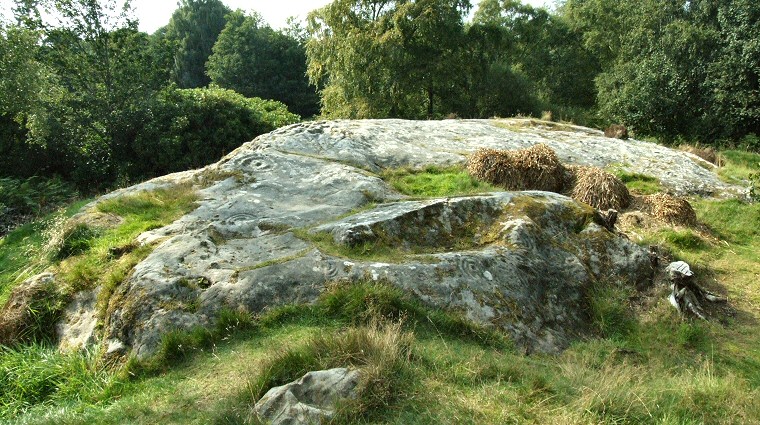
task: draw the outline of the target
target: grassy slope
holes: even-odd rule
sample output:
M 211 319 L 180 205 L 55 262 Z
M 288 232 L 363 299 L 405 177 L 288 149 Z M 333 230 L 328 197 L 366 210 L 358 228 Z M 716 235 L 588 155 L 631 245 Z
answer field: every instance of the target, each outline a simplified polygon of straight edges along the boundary
M 698 218 L 709 227 L 711 234 L 690 229 L 658 230 L 645 234 L 642 243 L 661 242 L 678 257 L 692 263 L 704 285 L 728 294 L 738 313 L 722 322 L 682 321 L 664 299 L 668 289 L 658 287 L 643 301 L 626 288 L 600 287 L 592 311 L 600 339 L 578 342 L 560 356 L 523 356 L 500 343 L 477 337 L 460 337 L 468 331 L 416 306 L 396 299 L 401 295 L 377 289 L 338 292 L 313 308 L 288 308 L 229 336 L 224 333 L 208 338 L 180 356 L 163 356 L 158 364 L 129 369 L 142 372 L 131 378 L 118 371 L 109 371 L 84 360 L 85 367 L 67 366 L 59 389 L 30 408 L 14 423 L 242 423 L 257 390 L 253 388 L 282 357 L 288 348 L 310 347 L 316 334 L 328 337 L 345 334 L 347 327 L 356 325 L 349 317 L 361 317 L 366 310 L 406 310 L 405 331 L 413 333 L 409 362 L 404 377 L 403 398 L 388 399 L 389 407 L 373 410 L 361 418 L 361 422 L 397 424 L 458 423 L 648 423 L 657 424 L 760 423 L 760 336 L 756 331 L 760 301 L 760 260 L 760 206 L 728 201 L 695 201 Z M 36 348 L 45 352 L 49 363 L 68 364 L 64 357 L 48 349 Z M 438 169 L 421 175 L 422 187 L 442 174 Z M 169 342 L 168 351 L 176 354 L 176 345 L 190 340 L 179 338 Z M 16 383 L 32 382 L 40 373 L 31 373 Z M 441 194 L 434 188 L 426 188 L 419 195 Z M 367 298 L 380 300 L 367 306 Z M 291 380 L 300 375 L 293 370 Z
M 15 284 L 39 272 L 48 265 L 43 248 L 44 244 L 56 225 L 60 225 L 62 220 L 71 216 L 90 200 L 84 200 L 76 202 L 62 210 L 21 226 L 0 239 L 0 305 L 4 305 L 11 291 Z

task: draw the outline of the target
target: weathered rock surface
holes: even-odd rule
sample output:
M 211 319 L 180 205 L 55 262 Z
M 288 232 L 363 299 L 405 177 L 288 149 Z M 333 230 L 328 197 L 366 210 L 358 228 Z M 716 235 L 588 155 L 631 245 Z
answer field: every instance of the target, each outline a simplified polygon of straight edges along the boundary
M 254 410 L 259 417 L 272 425 L 302 425 L 319 424 L 325 419 L 333 417 L 337 403 L 342 400 L 352 399 L 356 397 L 360 376 L 360 370 L 349 370 L 342 367 L 329 370 L 310 372 L 298 380 L 285 385 L 270 389 L 255 405 Z
M 474 321 L 503 328 L 526 350 L 558 351 L 587 328 L 585 293 L 594 281 L 604 279 L 630 285 L 645 283 L 651 271 L 646 251 L 593 223 L 591 209 L 564 196 L 543 192 L 499 193 L 473 197 L 407 201 L 373 173 L 389 167 L 459 164 L 478 147 L 507 148 L 526 147 L 539 142 L 551 145 L 565 162 L 605 166 L 613 162 L 632 171 L 656 176 L 674 193 L 719 193 L 733 189 L 719 181 L 701 159 L 649 143 L 604 138 L 599 131 L 569 127 L 564 131 L 516 126 L 512 121 L 469 120 L 461 121 L 423 121 L 377 120 L 303 123 L 277 130 L 237 149 L 219 162 L 204 169 L 170 175 L 107 195 L 105 198 L 221 176 L 202 191 L 198 208 L 170 225 L 140 235 L 140 243 L 157 243 L 155 249 L 112 294 L 100 336 L 116 352 L 151 355 L 167 330 L 213 325 L 219 310 L 226 307 L 255 313 L 276 305 L 313 302 L 330 280 L 381 279 L 408 291 L 431 305 L 461 312 Z M 336 244 L 355 245 L 368 242 L 409 249 L 409 253 L 393 264 L 348 259 L 320 251 L 305 235 L 329 232 Z M 379 203 L 375 209 L 341 218 L 371 202 Z
M 92 290 L 81 291 L 74 295 L 73 299 L 64 310 L 61 318 L 56 325 L 56 329 L 57 335 L 66 335 L 67 337 L 59 340 L 59 349 L 64 350 L 78 350 L 97 342 L 97 328 L 98 320 L 96 308 L 98 289 Z

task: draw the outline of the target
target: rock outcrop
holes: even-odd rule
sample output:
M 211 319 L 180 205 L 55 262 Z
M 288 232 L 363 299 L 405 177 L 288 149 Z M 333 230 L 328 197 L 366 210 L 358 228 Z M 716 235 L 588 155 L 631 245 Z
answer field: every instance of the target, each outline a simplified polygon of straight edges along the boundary
M 282 386 L 272 388 L 254 405 L 254 411 L 258 417 L 272 425 L 302 425 L 319 424 L 334 416 L 336 405 L 342 401 L 356 398 L 359 381 L 361 374 L 359 370 L 351 370 L 343 368 L 335 368 L 329 370 L 310 372 L 298 380 Z
M 600 132 L 567 126 L 559 130 L 524 126 L 522 121 L 487 120 L 427 121 L 376 120 L 302 123 L 263 135 L 205 169 L 170 175 L 107 195 L 103 199 L 203 179 L 211 181 L 200 192 L 198 208 L 168 226 L 141 234 L 138 242 L 158 245 L 112 293 L 98 338 L 115 351 L 145 357 L 155 352 L 165 331 L 213 325 L 220 308 L 231 308 L 256 313 L 276 305 L 313 302 L 331 280 L 375 279 L 400 287 L 433 306 L 460 312 L 471 320 L 507 331 L 526 351 L 556 352 L 587 331 L 587 293 L 595 281 L 604 280 L 623 285 L 646 284 L 651 272 L 647 251 L 594 223 L 592 208 L 564 196 L 547 192 L 504 192 L 457 198 L 409 200 L 396 192 L 375 174 L 387 168 L 463 164 L 468 154 L 482 147 L 505 149 L 546 143 L 566 162 L 602 166 L 615 163 L 634 172 L 654 175 L 674 193 L 718 193 L 734 189 L 720 182 L 702 159 L 649 143 L 608 139 Z M 362 261 L 319 248 L 316 239 L 349 248 L 364 244 L 382 244 L 403 254 L 391 262 Z M 378 205 L 367 211 L 352 213 L 372 203 Z M 77 339 L 88 340 L 78 327 Z

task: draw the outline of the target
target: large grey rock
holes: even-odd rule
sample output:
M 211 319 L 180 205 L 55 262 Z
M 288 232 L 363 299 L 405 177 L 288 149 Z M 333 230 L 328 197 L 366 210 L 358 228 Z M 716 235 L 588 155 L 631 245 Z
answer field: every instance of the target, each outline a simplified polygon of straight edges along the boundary
M 213 325 L 220 308 L 231 308 L 257 313 L 276 305 L 313 302 L 332 279 L 376 279 L 403 288 L 430 305 L 460 312 L 474 321 L 506 330 L 525 350 L 558 351 L 587 330 L 586 295 L 592 283 L 601 279 L 628 286 L 646 282 L 651 271 L 646 251 L 592 223 L 590 208 L 563 196 L 544 192 L 499 193 L 473 197 L 411 201 L 394 191 L 374 173 L 390 167 L 459 164 L 478 147 L 517 148 L 547 142 L 566 162 L 599 165 L 617 164 L 631 171 L 654 175 L 674 193 L 719 193 L 736 189 L 719 181 L 706 163 L 686 154 L 641 141 L 609 139 L 594 130 L 568 127 L 563 131 L 515 126 L 518 121 L 491 120 L 435 121 L 370 120 L 303 123 L 281 129 L 242 146 L 217 163 L 203 169 L 170 175 L 110 194 L 106 198 L 221 176 L 202 190 L 198 208 L 170 225 L 144 233 L 137 239 L 157 246 L 112 294 L 99 338 L 120 352 L 144 356 L 154 353 L 165 331 Z M 381 243 L 411 251 L 392 265 L 335 256 L 321 251 L 303 234 L 328 232 L 337 244 Z M 376 208 L 357 214 L 350 213 L 374 201 Z
M 335 368 L 329 370 L 310 372 L 298 380 L 282 386 L 271 388 L 255 405 L 254 410 L 259 417 L 272 425 L 306 425 L 317 424 L 334 416 L 336 405 L 339 401 L 356 398 L 361 371 L 342 368 Z

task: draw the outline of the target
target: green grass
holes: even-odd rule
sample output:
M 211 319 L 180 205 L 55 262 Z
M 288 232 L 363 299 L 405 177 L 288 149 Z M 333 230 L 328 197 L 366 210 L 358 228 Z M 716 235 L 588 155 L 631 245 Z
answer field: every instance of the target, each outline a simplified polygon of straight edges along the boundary
M 0 245 L 0 268 L 3 302 L 7 300 L 12 289 L 26 278 L 45 269 L 53 270 L 57 277 L 55 291 L 48 291 L 49 296 L 32 306 L 35 312 L 32 317 L 41 319 L 24 324 L 23 340 L 40 341 L 48 339 L 54 328 L 50 324 L 55 322 L 70 296 L 79 290 L 101 287 L 98 297 L 99 316 L 104 317 L 110 296 L 117 285 L 125 279 L 133 267 L 153 250 L 152 246 L 139 246 L 133 241 L 142 232 L 168 224 L 194 208 L 196 195 L 191 186 L 180 186 L 167 190 L 160 190 L 119 197 L 99 203 L 96 208 L 99 212 L 117 215 L 123 219 L 120 224 L 110 227 L 102 227 L 83 222 L 71 223 L 64 220 L 82 207 L 81 203 L 77 203 L 67 210 L 39 223 L 31 223 L 18 229 L 5 237 Z
M 98 212 L 116 215 L 124 219 L 118 226 L 105 229 L 92 228 L 83 224 L 76 225 L 73 230 L 65 229 L 63 241 L 57 255 L 60 259 L 69 239 L 74 239 L 74 246 L 80 247 L 71 255 L 66 255 L 58 266 L 63 282 L 74 291 L 102 286 L 98 298 L 98 304 L 101 315 L 105 313 L 109 299 L 115 288 L 128 274 L 135 265 L 151 253 L 153 246 L 140 246 L 134 243 L 136 237 L 145 231 L 165 226 L 195 208 L 197 196 L 191 186 L 180 186 L 170 189 L 164 189 L 115 198 L 99 203 L 96 208 Z M 88 231 L 81 231 L 82 226 Z M 66 249 L 67 254 L 72 249 Z
M 397 169 L 385 171 L 381 177 L 398 191 L 404 194 L 417 197 L 437 197 L 471 195 L 501 190 L 489 184 L 477 180 L 472 177 L 461 167 L 440 167 L 430 166 L 423 169 Z
M 286 306 L 275 309 L 254 320 L 250 315 L 229 310 L 223 311 L 215 329 L 168 333 L 164 336 L 159 354 L 145 361 L 132 360 L 122 369 L 109 370 L 88 353 L 62 354 L 45 347 L 20 348 L 3 353 L 5 370 L 19 370 L 24 373 L 2 375 L 15 381 L 6 393 L 0 393 L 0 418 L 10 419 L 26 409 L 25 421 L 33 423 L 54 423 L 64 420 L 75 423 L 127 423 L 155 408 L 153 396 L 166 391 L 204 371 L 217 359 L 225 359 L 225 374 L 240 374 L 230 383 L 225 380 L 207 385 L 224 387 L 232 403 L 215 406 L 221 412 L 183 412 L 179 405 L 169 404 L 161 407 L 176 410 L 166 416 L 199 423 L 217 416 L 235 416 L 246 412 L 250 402 L 270 385 L 296 379 L 312 367 L 353 366 L 372 366 L 366 397 L 362 398 L 359 412 L 368 412 L 397 396 L 387 384 L 407 382 L 399 376 L 410 372 L 406 366 L 413 333 L 419 332 L 445 339 L 460 340 L 472 345 L 508 350 L 510 345 L 499 333 L 472 324 L 458 316 L 429 310 L 397 289 L 381 283 L 335 284 L 314 305 Z M 86 412 L 93 412 L 108 408 L 109 415 L 88 416 Z M 237 364 L 247 358 L 252 362 L 247 366 Z
M 756 173 L 760 171 L 760 154 L 751 152 L 736 150 L 729 150 L 720 152 L 726 163 L 718 170 L 718 175 L 725 181 L 729 183 L 740 184 L 744 181 L 748 180 L 751 173 Z
M 498 424 L 505 423 L 640 423 L 644 424 L 756 422 L 759 418 L 757 375 L 758 353 L 743 352 L 739 359 L 717 345 L 733 335 L 718 324 L 682 322 L 665 300 L 654 305 L 648 317 L 638 317 L 632 310 L 626 293 L 607 288 L 601 297 L 613 304 L 598 312 L 606 324 L 597 323 L 603 338 L 578 342 L 560 356 L 533 355 L 525 357 L 494 339 L 462 336 L 461 332 L 437 319 L 439 313 L 425 309 L 395 289 L 380 284 L 343 285 L 332 288 L 313 306 L 285 307 L 266 314 L 249 327 L 192 352 L 170 368 L 124 380 L 109 378 L 95 390 L 87 389 L 83 396 L 61 396 L 30 408 L 16 423 L 114 424 L 119 423 L 257 423 L 247 416 L 251 405 L 267 387 L 299 378 L 305 371 L 336 366 L 370 367 L 379 372 L 356 404 L 347 403 L 335 423 L 425 424 L 444 423 Z M 385 325 L 373 324 L 372 317 L 391 314 Z M 177 345 L 187 340 L 170 338 Z
M 82 200 L 73 203 L 66 208 L 21 226 L 11 232 L 0 239 L 0 306 L 5 304 L 11 291 L 15 285 L 29 277 L 40 272 L 50 264 L 50 260 L 44 251 L 44 247 L 51 233 L 67 218 L 72 216 L 83 206 L 91 200 Z
M 634 173 L 628 172 L 617 166 L 613 166 L 608 170 L 613 174 L 617 176 L 627 187 L 631 192 L 643 195 L 648 195 L 662 192 L 662 187 L 658 179 L 652 176 L 639 173 Z

